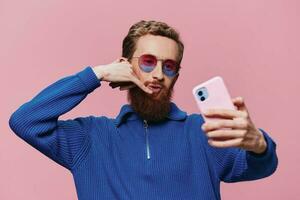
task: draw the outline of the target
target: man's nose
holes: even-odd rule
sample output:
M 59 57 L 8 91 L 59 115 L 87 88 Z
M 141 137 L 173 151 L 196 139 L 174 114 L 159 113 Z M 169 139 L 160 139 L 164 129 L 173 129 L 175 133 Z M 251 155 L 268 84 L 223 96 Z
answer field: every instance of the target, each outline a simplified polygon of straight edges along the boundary
M 162 68 L 162 62 L 160 61 L 158 61 L 156 66 L 153 70 L 152 73 L 152 77 L 157 79 L 159 80 L 163 80 L 164 76 Z

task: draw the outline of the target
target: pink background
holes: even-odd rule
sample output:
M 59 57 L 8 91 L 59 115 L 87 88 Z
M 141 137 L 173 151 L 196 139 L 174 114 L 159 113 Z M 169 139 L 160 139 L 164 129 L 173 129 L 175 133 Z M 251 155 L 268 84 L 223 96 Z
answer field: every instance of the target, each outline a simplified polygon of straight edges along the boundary
M 221 190 L 223 199 L 242 199 L 246 200 L 259 199 L 271 199 L 275 200 L 290 199 L 299 199 L 299 170 L 300 156 L 298 118 L 300 97 L 299 93 L 300 41 L 300 18 L 299 14 L 300 4 L 298 0 L 254 0 L 248 1 L 226 0 L 163 1 L 159 0 L 147 1 L 130 1 L 94 0 L 88 1 L 60 0 L 26 1 L 0 0 L 0 42 L 1 90 L 0 179 L 0 199 L 4 200 L 31 199 L 29 200 L 77 199 L 75 188 L 71 173 L 34 149 L 16 136 L 9 128 L 8 120 L 12 112 L 48 85 L 65 76 L 73 74 L 83 69 L 88 65 L 97 65 L 109 63 L 121 55 L 121 42 L 131 24 L 143 19 L 152 19 L 164 21 L 175 27 L 180 32 L 185 45 L 185 49 L 181 75 L 175 87 L 174 102 L 189 113 L 199 112 L 191 94 L 192 87 L 201 82 L 215 75 L 222 75 L 232 96 L 243 96 L 256 126 L 265 129 L 276 142 L 279 164 L 277 171 L 270 177 L 256 181 L 231 184 L 222 183 Z M 115 116 L 126 101 L 126 93 L 111 89 L 105 82 L 102 87 L 94 91 L 79 105 L 60 119 L 66 119 L 78 116 L 97 115 Z

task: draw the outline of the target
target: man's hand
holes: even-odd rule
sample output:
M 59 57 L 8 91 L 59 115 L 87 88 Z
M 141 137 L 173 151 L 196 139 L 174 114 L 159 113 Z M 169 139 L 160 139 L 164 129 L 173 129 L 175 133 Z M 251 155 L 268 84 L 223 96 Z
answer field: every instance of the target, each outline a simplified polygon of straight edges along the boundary
M 133 66 L 129 63 L 127 59 L 123 57 L 122 57 L 109 64 L 96 66 L 92 68 L 98 79 L 102 80 L 103 81 L 110 82 L 109 84 L 113 89 L 120 86 L 120 90 L 124 90 L 132 88 L 137 86 L 139 87 L 147 93 L 152 94 L 152 90 L 151 90 L 144 85 L 139 79 L 135 73 L 133 69 Z
M 228 147 L 238 147 L 259 154 L 264 152 L 267 148 L 267 144 L 263 135 L 255 126 L 252 122 L 250 118 L 249 113 L 247 109 L 244 101 L 242 97 L 239 97 L 232 99 L 233 103 L 237 108 L 237 110 L 219 109 L 209 109 L 203 113 L 206 118 L 218 118 L 218 120 L 206 122 L 202 125 L 202 129 L 206 134 L 208 138 L 208 143 L 215 147 L 219 147 L 223 148 Z M 221 129 L 223 128 L 232 128 L 230 129 Z

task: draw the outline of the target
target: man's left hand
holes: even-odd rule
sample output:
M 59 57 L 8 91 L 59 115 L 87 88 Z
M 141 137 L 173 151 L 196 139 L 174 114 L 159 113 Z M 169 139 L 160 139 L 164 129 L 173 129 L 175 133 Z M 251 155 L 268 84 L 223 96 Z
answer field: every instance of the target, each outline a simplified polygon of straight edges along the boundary
M 246 106 L 244 101 L 242 97 L 238 97 L 233 99 L 232 100 L 234 105 L 236 106 L 237 110 L 221 109 L 211 109 L 207 110 L 203 113 L 206 118 L 218 118 L 218 120 L 205 122 L 202 126 L 202 130 L 207 134 L 209 144 L 215 147 L 225 148 L 226 147 L 238 147 L 259 154 L 264 152 L 267 148 L 267 144 L 263 135 L 255 126 L 251 120 Z M 230 129 L 221 129 L 223 128 L 232 128 Z

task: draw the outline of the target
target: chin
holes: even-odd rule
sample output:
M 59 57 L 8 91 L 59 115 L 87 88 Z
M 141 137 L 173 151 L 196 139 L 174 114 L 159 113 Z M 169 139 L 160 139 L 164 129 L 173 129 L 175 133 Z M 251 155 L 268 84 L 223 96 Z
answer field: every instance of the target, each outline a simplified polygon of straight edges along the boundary
M 158 93 L 148 94 L 146 95 L 150 96 L 150 98 L 157 100 L 161 99 L 161 91 Z

